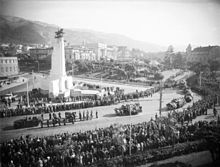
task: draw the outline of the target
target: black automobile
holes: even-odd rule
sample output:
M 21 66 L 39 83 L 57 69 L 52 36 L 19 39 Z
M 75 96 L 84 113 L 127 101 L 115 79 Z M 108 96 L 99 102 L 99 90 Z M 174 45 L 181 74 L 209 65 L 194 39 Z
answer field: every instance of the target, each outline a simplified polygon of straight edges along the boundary
M 27 118 L 28 117 L 14 121 L 14 128 L 16 129 L 25 128 L 38 126 L 40 122 L 40 119 L 36 117 L 31 117 Z

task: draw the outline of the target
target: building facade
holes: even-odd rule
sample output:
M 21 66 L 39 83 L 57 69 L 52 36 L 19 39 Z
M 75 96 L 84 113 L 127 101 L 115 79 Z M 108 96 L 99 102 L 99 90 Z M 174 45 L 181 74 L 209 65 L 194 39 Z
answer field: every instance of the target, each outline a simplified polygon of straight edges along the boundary
M 107 46 L 107 55 L 106 56 L 107 60 L 111 60 L 112 59 L 113 60 L 117 60 L 118 52 L 118 47 L 116 46 Z
M 102 43 L 86 43 L 85 45 L 88 49 L 93 50 L 96 56 L 95 60 L 96 59 L 98 61 L 102 59 L 105 59 L 103 60 L 107 59 L 107 45 Z
M 33 59 L 38 60 L 47 59 L 45 58 L 51 57 L 51 56 L 53 52 L 53 48 L 51 47 L 49 48 L 33 48 L 28 51 L 30 51 L 30 55 Z
M 186 56 L 187 54 L 186 58 L 187 62 L 196 63 L 198 63 L 207 64 L 209 60 L 214 60 L 219 61 L 220 59 L 220 46 L 215 46 L 199 47 L 195 48 L 192 50 L 191 51 L 191 47 L 188 46 L 186 50 Z
M 131 53 L 129 49 L 125 46 L 120 46 L 118 47 L 118 51 L 117 60 L 120 62 L 128 62 L 132 60 L 134 58 L 131 57 Z
M 19 70 L 17 57 L 0 57 L 0 77 L 6 77 L 16 75 L 19 73 Z
M 81 60 L 96 61 L 96 55 L 94 51 L 83 46 L 77 46 L 79 47 L 73 46 L 67 46 L 69 47 L 65 47 L 65 53 L 66 61 L 70 61 Z

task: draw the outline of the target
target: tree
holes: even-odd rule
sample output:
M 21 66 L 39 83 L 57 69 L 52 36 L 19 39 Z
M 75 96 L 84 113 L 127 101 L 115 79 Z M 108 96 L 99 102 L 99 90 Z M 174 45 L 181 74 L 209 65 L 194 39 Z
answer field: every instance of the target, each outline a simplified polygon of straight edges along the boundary
M 171 68 L 173 63 L 174 49 L 172 45 L 170 45 L 165 53 L 164 61 L 164 65 L 169 68 Z
M 135 70 L 135 69 L 134 65 L 126 64 L 125 69 L 124 67 L 127 77 L 128 81 L 130 79 L 133 74 L 134 76 Z
M 186 61 L 183 56 L 179 51 L 178 53 L 173 56 L 173 63 L 172 64 L 174 68 L 184 68 Z
M 161 80 L 165 77 L 160 73 L 155 73 L 154 75 L 154 79 L 157 80 Z
M 167 53 L 173 53 L 174 51 L 174 47 L 171 45 L 170 45 L 167 50 Z
M 215 60 L 209 60 L 208 63 L 210 68 L 211 74 L 212 72 L 213 77 L 215 77 L 215 73 L 219 68 L 220 70 L 220 62 Z
M 209 60 L 208 63 L 210 67 L 210 71 L 213 72 L 217 71 L 220 67 L 220 62 L 218 61 L 213 60 Z
M 189 64 L 190 68 L 189 67 L 190 70 L 196 72 L 194 73 L 199 74 L 201 72 L 205 72 L 210 71 L 207 69 L 211 68 L 209 66 L 209 64 L 202 64 L 198 62 L 193 62 Z
M 89 71 L 89 67 L 87 65 L 84 61 L 81 61 L 77 60 L 76 62 L 75 60 L 75 65 L 76 65 L 79 73 L 84 73 Z

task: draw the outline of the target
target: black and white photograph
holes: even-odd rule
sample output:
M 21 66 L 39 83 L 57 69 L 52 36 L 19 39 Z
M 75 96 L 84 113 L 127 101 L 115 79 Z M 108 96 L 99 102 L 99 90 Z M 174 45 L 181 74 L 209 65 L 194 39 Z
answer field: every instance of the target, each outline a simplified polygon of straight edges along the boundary
M 0 0 L 0 167 L 220 167 L 220 0 Z

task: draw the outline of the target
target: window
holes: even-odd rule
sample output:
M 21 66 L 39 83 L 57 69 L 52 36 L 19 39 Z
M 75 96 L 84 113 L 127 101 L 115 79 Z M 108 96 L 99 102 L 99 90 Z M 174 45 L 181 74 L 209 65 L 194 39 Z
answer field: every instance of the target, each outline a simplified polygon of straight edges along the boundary
M 6 67 L 6 72 L 8 72 L 8 67 Z
M 10 72 L 12 72 L 12 67 L 10 67 Z
M 9 63 L 11 63 L 11 60 L 9 60 Z
M 1 72 L 4 72 L 4 67 L 1 67 Z

